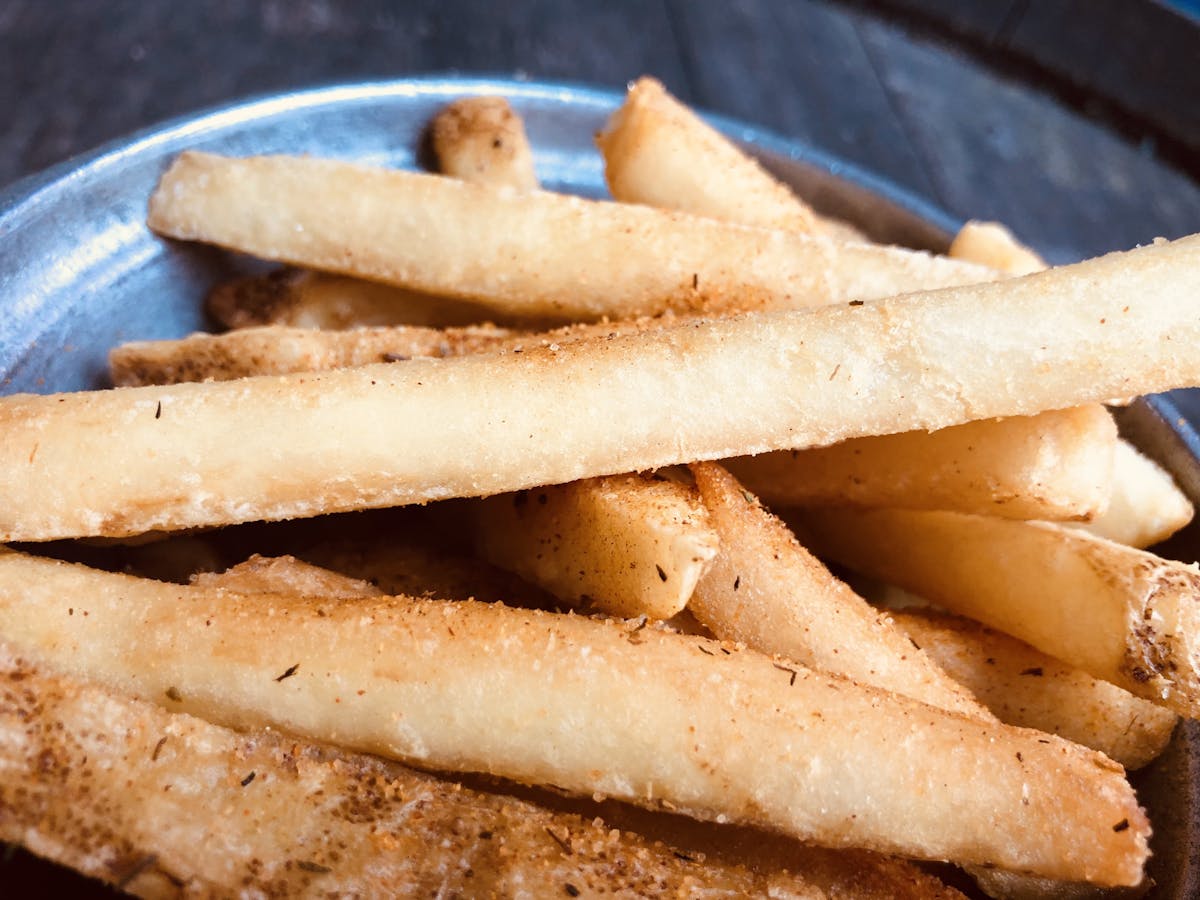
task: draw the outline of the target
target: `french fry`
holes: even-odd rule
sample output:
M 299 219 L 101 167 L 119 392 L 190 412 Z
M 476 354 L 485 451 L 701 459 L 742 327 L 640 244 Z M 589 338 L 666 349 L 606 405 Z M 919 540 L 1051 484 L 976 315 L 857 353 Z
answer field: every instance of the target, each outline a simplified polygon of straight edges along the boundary
M 406 360 L 415 357 L 438 357 L 495 350 L 515 333 L 492 326 L 471 326 L 447 329 L 401 326 L 332 331 L 280 326 L 247 327 L 219 335 L 197 333 L 182 339 L 126 343 L 109 352 L 109 366 L 113 384 L 119 387 L 152 384 L 171 384 L 209 380 L 228 380 L 256 375 L 283 374 Z
M 976 421 L 932 432 L 919 431 L 855 439 L 824 448 L 770 453 L 726 461 L 730 471 L 772 506 L 842 506 L 948 510 L 1023 519 L 1088 519 L 1103 514 L 1112 494 L 1114 458 L 1119 440 L 1111 415 L 1098 403 L 1026 416 Z
M 447 549 L 440 541 L 415 539 L 401 535 L 384 533 L 373 538 L 324 542 L 302 548 L 296 552 L 307 562 L 374 586 L 387 595 L 403 595 L 448 601 L 470 599 L 491 602 L 499 601 L 528 608 L 550 609 L 555 606 L 554 598 L 509 572 L 462 552 Z
M 901 586 L 947 609 L 1001 630 L 1068 664 L 1186 716 L 1200 717 L 1200 572 L 1196 567 L 1174 562 L 1061 525 L 941 512 L 888 510 L 823 510 L 804 516 L 800 538 L 819 553 L 873 577 Z
M 192 577 L 191 584 L 203 588 L 215 588 L 238 593 L 290 593 L 302 596 L 330 599 L 350 599 L 383 595 L 383 591 L 366 581 L 352 578 L 289 556 L 267 558 L 256 554 L 245 561 L 222 572 L 202 572 Z
M 585 795 L 599 793 L 653 807 L 665 805 L 704 818 L 754 824 L 836 846 L 859 846 L 907 855 L 991 864 L 1050 877 L 1129 885 L 1140 880 L 1149 828 L 1120 767 L 1101 755 L 1040 733 L 985 723 L 703 639 L 622 623 L 481 604 L 368 598 L 341 604 L 281 595 L 244 597 L 157 583 L 9 551 L 0 553 L 0 635 L 33 660 L 225 725 L 275 728 L 442 769 L 488 772 L 523 782 L 552 784 Z
M 659 81 L 644 76 L 630 86 L 626 99 L 595 139 L 604 157 L 606 179 L 612 196 L 619 201 L 681 211 L 747 225 L 810 233 L 822 231 L 811 209 L 784 185 L 767 173 L 759 164 L 667 92 Z
M 705 889 L 729 896 L 773 895 L 815 899 L 827 896 L 801 873 L 809 866 L 823 880 L 830 865 L 819 855 L 799 848 L 787 867 L 757 874 L 731 854 L 704 858 L 612 828 L 600 819 L 550 811 L 513 797 L 476 790 L 379 759 L 263 732 L 242 734 L 37 667 L 0 645 L 0 803 L 0 839 L 24 843 L 31 850 L 138 896 L 295 896 L 556 895 L 608 893 L 635 896 L 649 890 L 687 893 Z M 903 864 L 858 853 L 852 858 L 883 883 L 903 889 L 904 880 L 921 877 Z
M 1000 223 L 972 220 L 964 224 L 952 242 L 948 252 L 950 257 L 978 263 L 1014 276 L 1025 275 L 1045 269 L 1047 264 L 1038 254 L 1019 242 L 1007 228 Z
M 737 871 L 744 867 L 766 881 L 766 891 L 785 892 L 783 896 L 807 896 L 801 889 L 807 885 L 830 896 L 852 896 L 859 900 L 944 900 L 961 895 L 908 863 L 865 851 L 833 850 L 799 844 L 789 839 L 752 829 L 715 825 L 675 815 L 645 811 L 623 804 L 565 799 L 559 795 L 538 794 L 533 799 L 577 815 L 591 823 L 600 814 L 607 828 L 644 835 L 656 848 L 666 844 L 675 859 L 701 863 L 697 879 L 707 886 L 719 883 L 710 869 L 727 879 L 726 869 Z M 331 591 L 351 597 L 378 594 L 377 588 L 289 557 L 267 559 L 254 557 L 222 573 L 207 573 L 193 582 L 199 585 L 237 591 L 270 593 L 289 592 L 311 595 Z M 574 823 L 555 821 L 549 826 L 557 834 L 579 839 Z
M 1193 299 L 1200 294 L 1200 235 L 1016 279 L 829 309 L 749 315 L 500 354 L 382 364 L 322 373 L 45 396 L 18 395 L 0 399 L 0 541 L 141 532 L 486 495 L 583 478 L 793 447 L 826 446 L 851 437 L 948 426 L 987 417 L 1031 414 L 1123 393 L 1148 392 L 1200 383 L 1200 322 Z
M 591 609 L 626 618 L 643 615 L 663 621 L 682 611 L 717 550 L 717 538 L 693 489 L 678 482 L 650 475 L 631 474 L 584 480 L 532 491 L 490 497 L 472 509 L 472 518 L 479 555 L 549 591 L 570 607 Z
M 430 128 L 433 149 L 441 172 L 465 181 L 507 186 L 520 191 L 532 191 L 538 187 L 531 148 L 522 122 L 503 97 L 491 96 L 466 97 L 450 103 L 435 116 Z
M 966 689 L 950 678 L 882 614 L 873 609 L 805 550 L 782 522 L 775 518 L 720 465 L 703 462 L 690 467 L 719 541 L 719 551 L 705 575 L 699 579 L 688 608 L 715 636 L 723 640 L 744 642 L 750 648 L 904 695 L 944 709 L 991 718 Z
M 126 343 L 109 351 L 110 378 L 116 386 L 169 384 L 326 370 L 422 357 L 436 358 L 502 351 L 522 352 L 533 347 L 548 347 L 574 341 L 642 332 L 682 323 L 681 317 L 661 316 L 611 322 L 580 323 L 542 331 L 513 330 L 490 325 L 432 328 L 405 325 L 334 330 L 272 326 L 248 327 L 222 334 L 195 333 L 185 338 Z
M 1078 526 L 1095 535 L 1138 548 L 1148 547 L 1165 540 L 1190 522 L 1194 513 L 1193 505 L 1176 485 L 1170 474 L 1125 441 L 1120 441 L 1116 449 L 1111 497 L 1106 511 L 1096 518 Z
M 339 329 L 400 325 L 423 326 L 462 326 L 489 321 L 494 316 L 485 307 L 445 297 L 438 297 L 350 277 L 283 267 L 265 274 L 240 277 L 221 284 L 210 292 L 205 303 L 207 313 L 225 328 L 235 329 L 266 325 L 313 329 Z
M 672 310 L 688 312 L 803 307 L 876 298 L 913 290 L 986 281 L 996 276 L 984 267 L 896 248 L 859 244 L 834 245 L 826 239 L 797 233 L 735 226 L 700 217 L 543 192 L 525 193 L 428 174 L 368 168 L 335 161 L 293 157 L 228 158 L 188 151 L 175 160 L 151 198 L 148 223 L 163 236 L 208 242 L 266 258 L 483 303 L 509 317 L 577 319 L 627 318 Z
M 1112 684 L 1094 678 L 1047 655 L 1014 638 L 966 619 L 922 610 L 901 610 L 891 614 L 898 628 L 909 635 L 946 673 L 969 689 L 971 693 L 1004 723 L 1050 732 L 1104 753 L 1130 770 L 1140 768 L 1158 756 L 1168 742 L 1177 720 L 1176 714 L 1137 697 Z

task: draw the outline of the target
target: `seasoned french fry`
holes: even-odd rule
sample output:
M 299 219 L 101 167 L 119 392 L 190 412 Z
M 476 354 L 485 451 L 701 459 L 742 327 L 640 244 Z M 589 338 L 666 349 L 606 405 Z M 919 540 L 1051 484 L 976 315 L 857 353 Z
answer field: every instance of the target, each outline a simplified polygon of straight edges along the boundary
M 873 577 L 898 585 L 950 610 L 1008 633 L 1059 659 L 1139 696 L 1191 717 L 1200 716 L 1200 570 L 1097 537 L 1077 529 L 1050 523 L 1017 521 L 955 513 L 889 510 L 821 510 L 805 516 L 800 537 L 817 552 Z
M 794 308 L 881 297 L 913 290 L 986 281 L 996 274 L 982 267 L 917 252 L 863 244 L 834 245 L 826 239 L 798 233 L 735 226 L 700 217 L 543 192 L 525 193 L 428 174 L 368 168 L 329 160 L 287 157 L 227 158 L 188 151 L 174 161 L 150 200 L 149 225 L 164 236 L 205 241 L 267 258 L 489 304 L 507 316 L 572 319 L 625 318 L 662 312 Z
M 314 329 L 339 329 L 401 325 L 424 326 L 461 326 L 489 321 L 494 316 L 484 307 L 464 301 L 432 296 L 396 287 L 344 276 L 287 268 L 263 274 L 237 278 L 219 285 L 209 293 L 205 303 L 207 314 L 228 329 L 266 325 Z
M 309 597 L 320 597 L 328 599 L 349 599 L 383 595 L 383 591 L 366 581 L 352 578 L 289 556 L 267 558 L 256 554 L 245 561 L 222 572 L 203 572 L 192 577 L 191 585 L 204 588 L 216 588 L 239 593 L 289 593 Z
M 659 81 L 645 76 L 630 86 L 626 99 L 595 139 L 605 159 L 605 175 L 612 196 L 619 201 L 675 210 L 753 226 L 813 233 L 821 230 L 811 209 L 784 185 L 767 173 L 759 164 L 667 92 Z
M 1137 769 L 1159 756 L 1170 737 L 1178 716 L 1111 684 L 1094 678 L 1007 635 L 962 618 L 919 610 L 905 610 L 892 613 L 895 623 L 954 679 L 964 685 L 1003 722 L 1056 734 L 1102 752 L 1129 769 Z
M 126 343 L 109 352 L 109 366 L 114 386 L 173 384 L 211 379 L 228 380 L 256 375 L 283 374 L 406 360 L 415 357 L 438 357 L 490 351 L 503 346 L 515 333 L 489 325 L 446 329 L 400 326 L 333 331 L 279 326 L 247 327 L 220 335 L 197 333 L 183 339 Z
M 993 864 L 1050 877 L 1129 885 L 1140 880 L 1149 828 L 1120 767 L 1103 756 L 1041 733 L 981 722 L 734 648 L 649 627 L 482 604 L 371 598 L 340 604 L 295 597 L 245 597 L 157 583 L 9 551 L 0 553 L 0 633 L 29 658 L 224 724 L 276 728 L 447 770 L 483 771 L 526 782 L 551 784 L 586 795 L 600 793 L 650 806 L 665 804 L 700 817 L 756 824 L 837 846 L 856 845 L 908 855 Z
M 1200 235 L 1016 279 L 837 308 L 750 315 L 501 354 L 410 361 L 320 373 L 46 396 L 18 395 L 0 399 L 0 540 L 36 540 L 93 534 L 111 535 L 412 503 L 456 496 L 479 496 L 583 478 L 793 447 L 829 445 L 850 437 L 944 427 L 973 419 L 1034 413 L 1124 393 L 1147 392 L 1200 383 L 1200 322 L 1193 299 L 1200 294 Z
M 197 333 L 181 339 L 126 343 L 109 352 L 111 378 L 116 386 L 181 383 L 323 370 L 424 357 L 436 358 L 500 351 L 520 351 L 592 338 L 607 338 L 681 324 L 681 317 L 665 316 L 608 322 L 580 323 L 538 332 L 500 328 L 490 324 L 435 329 L 415 326 L 364 327 L 341 331 L 279 326 L 248 327 L 222 334 Z
M 1114 457 L 1119 439 L 1111 415 L 1098 403 L 1033 415 L 976 421 L 932 432 L 911 432 L 855 439 L 824 448 L 778 452 L 726 461 L 730 470 L 771 506 L 840 506 L 951 510 L 1021 519 L 1087 519 L 1104 513 L 1112 493 Z
M 948 252 L 949 257 L 971 261 L 1017 277 L 1046 269 L 1046 263 L 1039 255 L 1019 242 L 1006 227 L 999 223 L 973 220 L 964 224 L 952 242 Z
M 729 896 L 776 895 L 817 900 L 827 895 L 802 874 L 809 867 L 822 879 L 830 865 L 818 854 L 799 849 L 786 867 L 758 873 L 729 853 L 699 862 L 685 851 L 614 829 L 596 818 L 549 811 L 519 799 L 472 789 L 383 760 L 267 733 L 242 734 L 37 667 L 0 646 L 0 797 L 0 839 L 24 843 L 35 852 L 139 896 L 431 896 L 541 896 L 604 893 L 635 896 L 650 890 L 686 893 L 706 889 Z M 904 865 L 858 853 L 852 858 L 887 886 L 919 877 Z
M 911 697 L 940 708 L 991 718 L 966 689 L 950 678 L 888 620 L 829 572 L 798 543 L 786 526 L 763 508 L 726 470 L 712 462 L 692 465 L 691 469 L 719 541 L 719 552 L 705 575 L 699 579 L 688 608 L 719 639 L 743 642 L 751 648 Z
M 708 522 L 708 515 L 691 488 L 675 481 L 648 475 L 632 474 L 585 480 L 538 490 L 491 497 L 474 508 L 472 516 L 478 552 L 486 559 L 551 592 L 569 606 L 587 608 L 630 619 L 642 615 L 664 621 L 681 611 L 691 598 L 695 586 L 717 551 L 717 538 Z
M 1111 496 L 1106 511 L 1096 518 L 1078 526 L 1098 536 L 1135 547 L 1144 548 L 1165 540 L 1190 522 L 1194 513 L 1193 506 L 1168 473 L 1125 441 L 1119 441 L 1114 459 L 1114 471 Z
M 538 187 L 531 148 L 522 122 L 503 97 L 491 96 L 466 97 L 453 102 L 440 111 L 431 124 L 432 145 L 441 172 L 465 181 L 507 186 L 520 191 L 531 191 Z

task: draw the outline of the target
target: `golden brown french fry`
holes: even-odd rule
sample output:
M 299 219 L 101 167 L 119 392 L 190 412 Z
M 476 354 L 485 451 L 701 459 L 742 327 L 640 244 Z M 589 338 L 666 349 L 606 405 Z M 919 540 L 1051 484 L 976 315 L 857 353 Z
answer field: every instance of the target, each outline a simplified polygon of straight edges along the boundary
M 115 386 L 170 384 L 324 370 L 423 357 L 437 358 L 500 351 L 522 352 L 533 347 L 549 347 L 591 338 L 608 338 L 680 324 L 684 319 L 672 316 L 567 325 L 545 331 L 512 330 L 488 324 L 434 329 L 407 325 L 332 330 L 278 326 L 248 327 L 222 334 L 197 333 L 181 339 L 125 343 L 109 353 L 110 372 Z
M 787 867 L 756 873 L 730 853 L 700 861 L 685 844 L 672 847 L 612 828 L 599 819 L 552 811 L 510 796 L 476 790 L 386 761 L 265 732 L 242 734 L 37 667 L 0 646 L 0 803 L 0 840 L 22 843 L 34 852 L 140 896 L 473 896 L 638 895 L 646 891 L 713 891 L 720 895 L 824 898 L 826 894 L 802 874 L 810 866 L 818 878 L 841 863 L 798 848 Z M 904 864 L 857 853 L 843 865 L 860 864 L 886 887 L 919 877 Z
M 793 447 L 829 445 L 850 437 L 944 427 L 973 419 L 1037 413 L 1123 393 L 1147 392 L 1200 383 L 1200 322 L 1193 299 L 1200 294 L 1200 235 L 1007 281 L 828 309 L 749 315 L 500 354 L 410 361 L 320 373 L 46 396 L 19 395 L 0 399 L 0 540 L 36 540 L 92 534 L 111 535 L 412 503 L 457 496 L 486 495 L 582 478 Z M 984 344 L 964 335 L 987 335 Z
M 509 572 L 460 551 L 449 550 L 438 541 L 420 540 L 393 534 L 383 534 L 373 538 L 322 542 L 297 551 L 304 560 L 377 587 L 388 596 L 400 594 L 447 601 L 473 599 L 488 602 L 499 601 L 528 608 L 551 609 L 556 605 L 553 597 Z
M 210 292 L 205 303 L 207 314 L 227 328 L 234 329 L 264 325 L 317 329 L 339 329 L 401 325 L 424 326 L 462 326 L 489 321 L 494 316 L 486 308 L 469 302 L 430 295 L 350 277 L 285 267 L 265 274 L 240 277 L 221 284 Z
M 214 594 L 7 551 L 0 553 L 0 635 L 29 658 L 219 723 L 276 728 L 441 769 L 488 772 L 523 782 L 552 784 L 585 795 L 599 793 L 653 807 L 663 805 L 704 818 L 753 824 L 836 846 L 861 846 L 907 855 L 992 864 L 1050 877 L 1129 885 L 1141 879 L 1149 827 L 1119 766 L 1100 755 L 1047 735 L 971 719 L 732 647 L 647 626 L 485 605 L 374 597 L 333 605 L 316 599 Z
M 897 626 L 915 641 L 948 674 L 967 688 L 1003 722 L 1056 734 L 1102 752 L 1129 769 L 1138 769 L 1158 756 L 1170 738 L 1178 716 L 1105 681 L 1098 680 L 1018 640 L 967 619 L 923 610 L 902 610 L 891 613 Z
M 344 575 L 303 561 L 291 556 L 268 557 L 255 554 L 246 560 L 222 572 L 204 572 L 191 577 L 191 585 L 211 589 L 217 588 L 238 593 L 286 593 L 331 599 L 349 599 L 383 595 L 383 591 L 369 582 Z
M 979 266 L 917 252 L 863 244 L 834 245 L 826 239 L 798 233 L 736 226 L 696 216 L 543 192 L 522 193 L 430 174 L 368 168 L 335 161 L 293 157 L 229 158 L 188 151 L 174 161 L 150 200 L 149 225 L 164 236 L 209 242 L 266 258 L 488 304 L 506 316 L 567 319 L 626 318 L 671 310 L 708 311 L 803 307 L 887 296 L 907 291 L 990 280 L 996 273 Z
M 512 343 L 516 333 L 492 325 L 439 329 L 411 326 L 363 328 L 336 331 L 280 326 L 249 327 L 218 335 L 198 333 L 181 339 L 125 343 L 109 352 L 109 368 L 115 386 L 180 383 L 209 380 L 228 380 L 250 376 L 283 374 L 406 360 L 415 357 L 439 357 L 491 351 Z
M 592 609 L 627 619 L 643 615 L 660 620 L 669 619 L 686 607 L 696 585 L 717 552 L 717 538 L 693 489 L 679 482 L 652 475 L 630 474 L 593 479 L 489 498 L 472 507 L 471 516 L 478 554 L 498 566 L 510 570 L 553 594 L 570 607 Z
M 644 76 L 630 86 L 626 99 L 595 139 L 605 160 L 605 173 L 611 195 L 619 201 L 678 211 L 754 226 L 812 233 L 822 231 L 811 209 L 783 184 L 766 172 L 759 164 L 667 92 L 659 81 Z
M 1100 516 L 1078 527 L 1104 538 L 1135 547 L 1144 548 L 1165 540 L 1190 522 L 1194 513 L 1193 505 L 1176 485 L 1170 474 L 1125 441 L 1119 441 L 1115 452 L 1112 491 L 1107 508 Z
M 1174 562 L 1055 523 L 1025 522 L 947 512 L 884 510 L 855 511 L 826 509 L 805 514 L 800 525 L 801 539 L 818 553 L 878 579 L 899 585 L 949 610 L 990 625 L 1100 679 L 1187 716 L 1200 716 L 1200 573 L 1195 566 Z
M 493 96 L 466 97 L 450 103 L 435 116 L 431 125 L 431 140 L 440 171 L 447 175 L 469 181 L 509 187 L 521 191 L 531 191 L 538 187 L 532 152 L 522 121 L 503 97 Z
M 1119 439 L 1111 415 L 1098 403 L 1033 415 L 976 421 L 932 432 L 921 431 L 854 439 L 825 448 L 777 452 L 726 461 L 728 469 L 771 506 L 840 506 L 951 510 L 1021 519 L 1084 519 L 1104 514 L 1112 494 L 1114 457 Z
M 798 543 L 790 531 L 718 464 L 701 462 L 690 467 L 720 544 L 709 570 L 700 578 L 687 608 L 719 639 L 742 642 L 753 649 L 899 693 L 943 709 L 991 718 L 962 685 L 950 678 L 883 615 L 836 578 Z
M 948 252 L 949 257 L 961 259 L 987 266 L 1010 275 L 1025 275 L 1045 269 L 1047 264 L 1038 254 L 1019 242 L 1007 228 L 1000 223 L 972 220 L 964 224 L 952 242 Z

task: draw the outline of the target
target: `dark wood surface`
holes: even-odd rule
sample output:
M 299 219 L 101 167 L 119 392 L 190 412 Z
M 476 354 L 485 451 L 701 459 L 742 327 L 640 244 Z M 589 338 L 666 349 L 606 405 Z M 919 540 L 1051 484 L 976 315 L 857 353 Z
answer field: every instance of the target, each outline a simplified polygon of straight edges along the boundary
M 1066 261 L 1151 240 L 1200 231 L 1200 163 L 1186 152 L 1200 140 L 1200 58 L 1193 21 L 1152 3 L 1124 0 L 817 2 L 813 0 L 630 0 L 498 3 L 481 0 L 288 0 L 176 2 L 169 0 L 0 0 L 0 186 L 160 120 L 251 95 L 338 82 L 451 72 L 587 82 L 618 89 L 638 74 L 654 74 L 690 104 L 759 124 L 882 175 L 959 216 L 1000 219 L 1054 261 Z M 1000 64 L 980 44 L 1018 51 L 1034 63 L 1024 68 Z M 39 882 L 39 895 L 72 895 L 73 881 Z M 1142 113 L 1113 124 L 1113 108 Z
M 882 174 L 963 216 L 997 216 L 1057 262 L 1200 229 L 1200 186 L 1157 155 L 1155 142 L 1116 134 L 1038 88 L 976 62 L 965 50 L 851 4 L 771 0 L 563 2 L 500 4 L 470 0 L 242 2 L 230 0 L 181 4 L 160 0 L 0 0 L 0 107 L 6 115 L 0 138 L 0 185 L 156 121 L 244 96 L 317 84 L 451 71 L 584 81 L 618 88 L 637 74 L 653 73 L 689 103 L 761 124 Z M 991 14 L 992 27 L 1042 47 L 1060 33 L 1063 47 L 1080 45 L 1069 11 L 1079 3 L 967 3 Z M 1197 78 L 1179 81 L 1179 128 L 1191 129 Z M 1086 59 L 1080 50 L 1079 79 L 1103 72 L 1118 55 Z M 1165 45 L 1144 58 L 1163 70 L 1173 47 Z M 1141 7 L 1141 3 L 1100 3 L 1094 9 Z

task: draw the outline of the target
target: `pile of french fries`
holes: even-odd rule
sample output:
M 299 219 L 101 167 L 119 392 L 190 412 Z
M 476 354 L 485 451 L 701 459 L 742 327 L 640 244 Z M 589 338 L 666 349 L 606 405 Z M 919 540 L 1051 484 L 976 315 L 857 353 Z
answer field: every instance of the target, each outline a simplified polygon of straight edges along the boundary
M 390 171 L 309 158 L 180 155 L 149 200 L 149 226 L 165 237 L 213 244 L 295 267 L 214 287 L 208 307 L 228 332 L 117 347 L 110 356 L 115 390 L 0 398 L 0 540 L 24 546 L 0 550 L 0 836 L 139 895 L 269 895 L 958 897 L 914 860 L 956 863 L 993 897 L 1106 896 L 1110 889 L 1143 889 L 1151 826 L 1124 774 L 1160 753 L 1180 716 L 1200 716 L 1200 571 L 1143 550 L 1188 524 L 1193 508 L 1165 472 L 1121 440 L 1104 401 L 1200 383 L 1200 235 L 1050 270 L 998 225 L 970 223 L 944 257 L 872 244 L 815 212 L 652 80 L 640 80 L 598 138 L 614 203 L 539 191 L 523 123 L 500 97 L 467 98 L 444 110 L 430 129 L 442 174 Z M 37 542 L 84 538 L 125 546 L 128 571 L 109 571 L 39 553 Z M 269 556 L 244 523 L 318 517 L 307 529 L 276 525 Z M 823 558 L 869 577 L 873 604 L 828 571 Z

